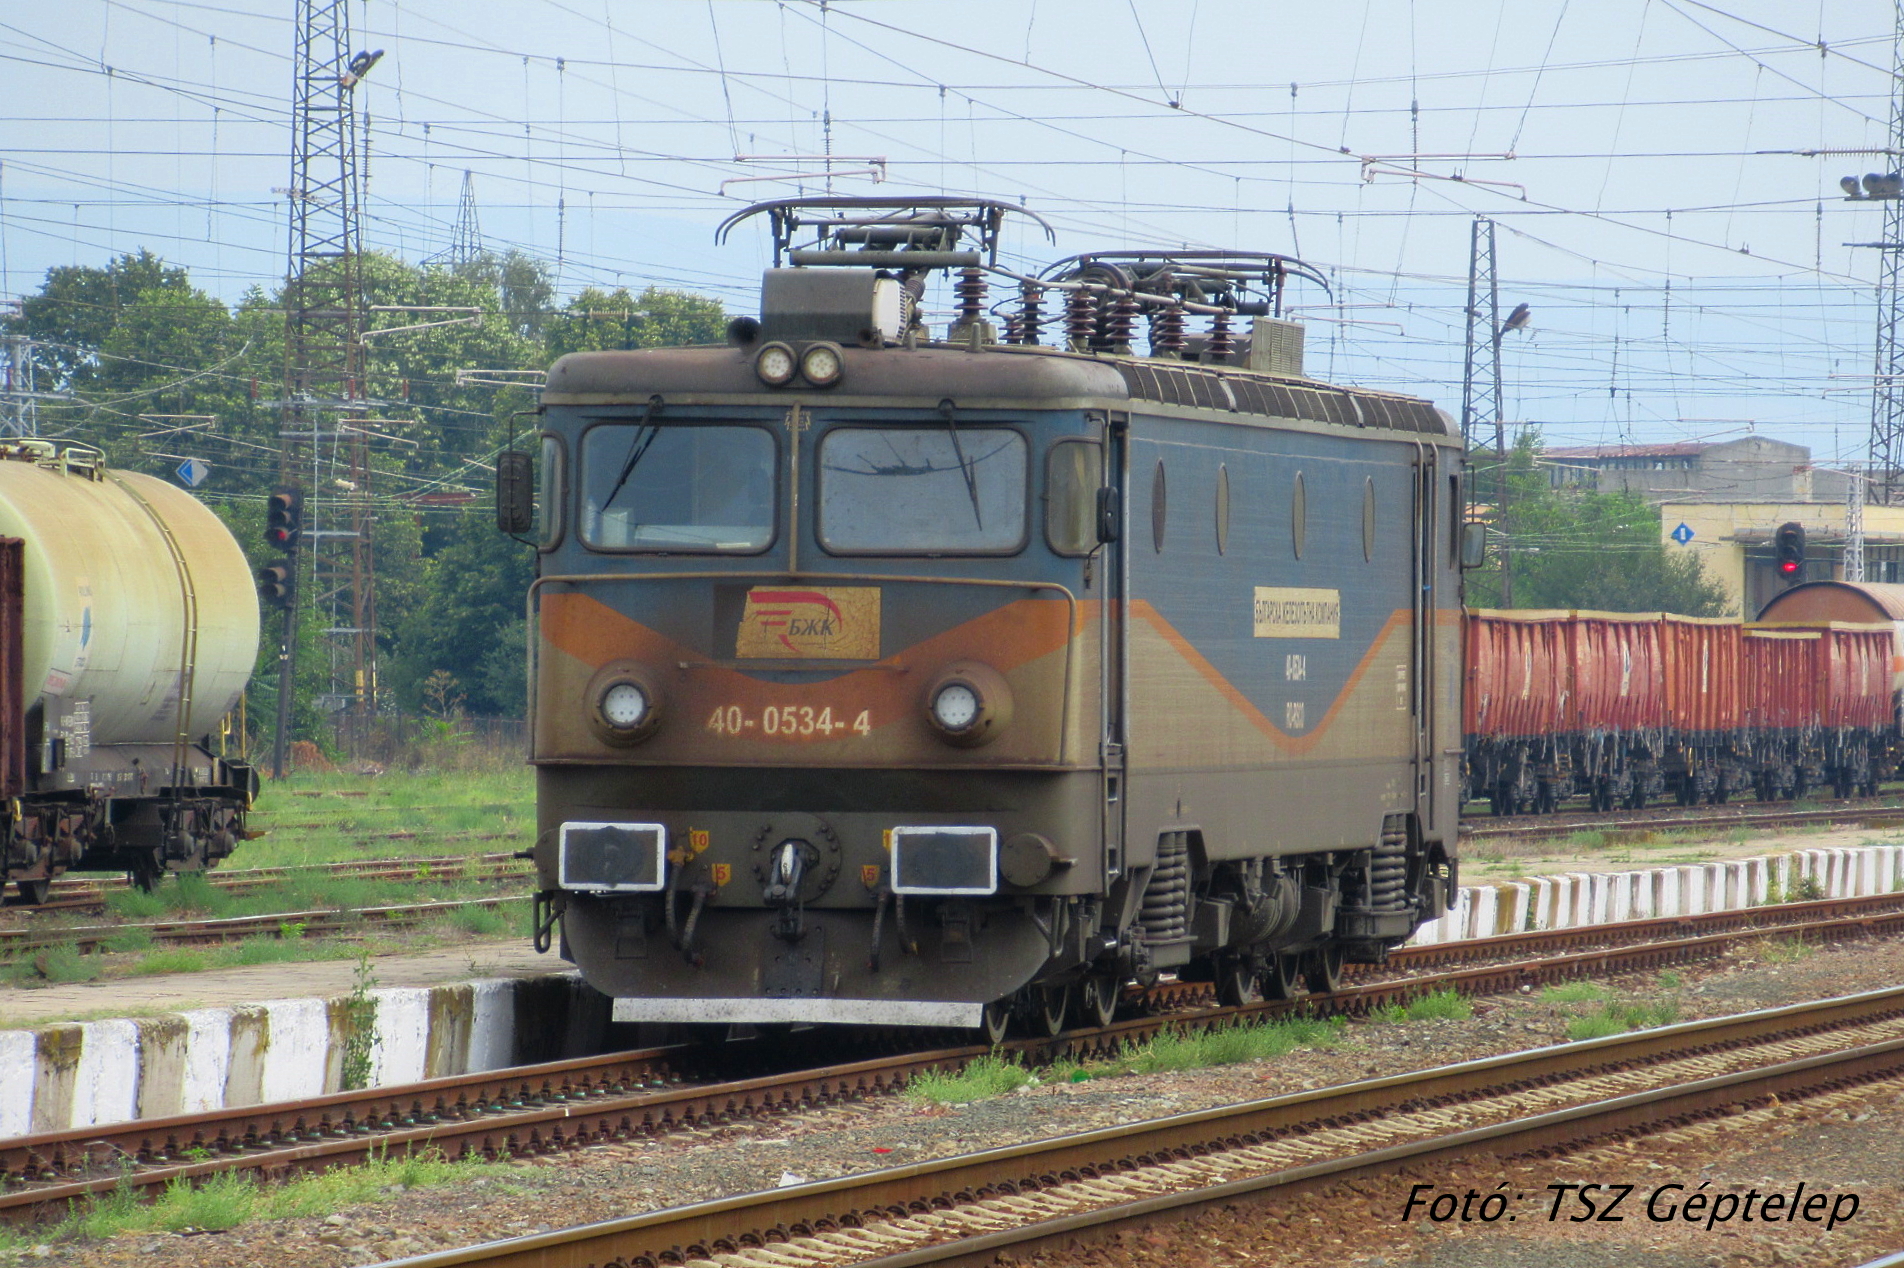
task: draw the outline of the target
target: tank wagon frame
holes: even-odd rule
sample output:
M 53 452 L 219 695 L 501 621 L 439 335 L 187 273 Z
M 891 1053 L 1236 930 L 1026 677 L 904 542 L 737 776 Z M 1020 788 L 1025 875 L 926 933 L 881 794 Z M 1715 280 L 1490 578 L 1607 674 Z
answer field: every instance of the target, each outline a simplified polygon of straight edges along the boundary
M 167 872 L 201 871 L 227 856 L 244 834 L 244 815 L 259 787 L 250 764 L 212 751 L 211 735 L 241 693 L 256 654 L 259 618 L 248 565 L 232 536 L 209 510 L 187 493 L 150 476 L 107 470 L 98 452 L 79 445 L 26 441 L 0 446 L 0 878 L 14 883 L 22 902 L 44 902 L 52 879 L 68 870 L 122 871 L 148 889 Z
M 539 521 L 531 528 L 526 454 L 499 465 L 499 521 L 541 551 L 531 596 L 533 757 L 538 786 L 538 926 L 630 1022 L 887 1023 L 1058 1029 L 1070 1014 L 1107 1018 L 1122 983 L 1171 970 L 1239 999 L 1333 984 L 1344 960 L 1377 961 L 1453 900 L 1459 783 L 1461 454 L 1445 415 L 1418 399 L 1320 384 L 1264 344 L 1294 328 L 1273 318 L 1298 261 L 1243 253 L 1119 253 L 1071 258 L 1034 277 L 995 264 L 1003 204 L 945 199 L 822 199 L 760 204 L 775 233 L 760 320 L 737 320 L 729 345 L 570 354 L 550 370 L 540 406 Z M 927 340 L 915 314 L 929 273 L 956 269 L 959 318 L 943 341 Z M 987 287 L 1002 277 L 1018 290 L 1002 314 L 987 308 Z M 1235 315 L 1257 315 L 1254 350 L 1227 330 Z M 1155 356 L 1132 354 L 1133 330 L 1148 313 Z M 1058 302 L 1065 332 L 1056 348 L 1038 344 Z M 1207 338 L 1184 333 L 1196 314 L 1212 318 Z

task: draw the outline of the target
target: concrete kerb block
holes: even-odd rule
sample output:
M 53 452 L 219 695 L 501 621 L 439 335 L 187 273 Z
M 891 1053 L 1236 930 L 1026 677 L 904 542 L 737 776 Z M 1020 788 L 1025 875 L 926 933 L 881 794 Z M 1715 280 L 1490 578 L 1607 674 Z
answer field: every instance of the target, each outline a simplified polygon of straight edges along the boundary
M 1871 895 L 1879 892 L 1878 869 L 1878 849 L 1871 847 L 1859 847 L 1856 852 L 1857 856 L 1858 887 L 1856 892 L 1861 895 Z
M 127 1121 L 136 1117 L 140 1076 L 140 1048 L 138 1027 L 131 1020 L 117 1019 L 82 1023 L 79 1056 L 74 1077 L 70 1125 L 80 1127 Z
M 373 1087 L 418 1081 L 426 1077 L 430 1016 L 430 990 L 426 988 L 386 988 L 368 992 L 376 1002 L 375 1041 L 370 1050 L 371 1063 L 368 1084 Z
M 31 1031 L 0 1031 L 0 1087 L 7 1090 L 0 1098 L 0 1139 L 32 1134 L 33 1129 L 37 1066 L 37 1035 Z
M 1676 869 L 1681 875 L 1682 912 L 1678 914 L 1699 914 L 1707 910 L 1707 897 L 1708 885 L 1705 870 L 1695 865 L 1681 865 Z
M 1518 933 L 1528 929 L 1532 887 L 1525 883 L 1510 883 L 1504 886 L 1506 893 L 1504 928 L 1499 931 L 1504 934 Z
M 1615 923 L 1632 919 L 1633 897 L 1639 874 L 1632 872 L 1611 873 L 1609 884 L 1607 918 Z
M 1467 934 L 1468 938 L 1485 938 L 1494 936 L 1499 894 L 1493 886 L 1481 886 L 1472 891 L 1470 906 L 1470 917 Z
M 1551 878 L 1542 877 L 1531 880 L 1530 910 L 1532 917 L 1532 928 L 1536 930 L 1547 930 L 1553 928 L 1553 919 L 1556 885 Z
M 1665 867 L 1656 870 L 1656 902 L 1653 914 L 1657 916 L 1674 916 L 1683 914 L 1683 887 L 1679 868 Z
M 184 1077 L 182 1081 L 179 1113 L 205 1112 L 223 1106 L 231 1068 L 234 1014 L 228 1007 L 187 1011 L 181 1016 L 186 1025 Z
M 1734 861 L 1720 865 L 1726 875 L 1727 909 L 1742 909 L 1752 905 L 1749 864 L 1745 861 Z

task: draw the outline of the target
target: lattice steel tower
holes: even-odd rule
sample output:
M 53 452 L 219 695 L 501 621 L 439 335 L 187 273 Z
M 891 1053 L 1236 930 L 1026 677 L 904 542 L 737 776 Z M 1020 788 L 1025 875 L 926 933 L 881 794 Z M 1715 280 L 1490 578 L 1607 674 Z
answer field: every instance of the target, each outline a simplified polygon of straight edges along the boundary
M 359 421 L 368 413 L 363 366 L 364 299 L 362 295 L 359 146 L 354 90 L 382 52 L 351 52 L 347 0 L 295 0 L 295 33 L 284 387 L 280 430 L 282 482 L 307 489 L 305 543 L 300 579 L 331 637 L 331 703 L 363 714 L 374 710 L 377 696 L 375 580 L 371 549 L 373 522 L 368 438 Z
M 1870 453 L 1875 498 L 1886 506 L 1904 500 L 1904 407 L 1904 316 L 1904 225 L 1904 200 L 1892 195 L 1884 203 L 1884 231 L 1877 245 L 1880 259 L 1877 286 L 1878 307 Z M 1904 3 L 1899 3 L 1895 16 L 1893 99 L 1888 146 L 1894 171 L 1904 147 Z
M 1509 456 L 1505 445 L 1504 396 L 1501 356 L 1503 328 L 1499 310 L 1495 222 L 1477 216 L 1472 226 L 1465 332 L 1466 337 L 1461 422 L 1463 441 L 1470 466 L 1469 503 L 1485 498 L 1491 503 L 1490 519 L 1501 541 L 1502 603 L 1512 607 L 1513 567 L 1510 515 Z M 1488 456 L 1477 461 L 1477 451 Z
M 472 173 L 465 169 L 457 216 L 453 229 L 451 244 L 447 252 L 447 262 L 453 265 L 466 265 L 474 262 L 482 256 L 484 250 L 473 187 Z

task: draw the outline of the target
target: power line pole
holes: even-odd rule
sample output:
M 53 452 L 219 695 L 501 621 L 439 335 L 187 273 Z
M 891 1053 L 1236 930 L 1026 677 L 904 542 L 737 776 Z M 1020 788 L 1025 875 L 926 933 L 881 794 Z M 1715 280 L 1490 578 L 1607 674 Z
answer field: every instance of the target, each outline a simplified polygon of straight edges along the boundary
M 1878 244 L 1877 323 L 1870 452 L 1877 502 L 1890 506 L 1904 499 L 1904 409 L 1904 330 L 1904 258 L 1904 202 L 1893 187 L 1885 191 L 1884 230 Z M 1904 19 L 1904 0 L 1900 0 L 1895 9 L 1893 94 L 1889 140 L 1890 157 L 1894 166 L 1904 149 Z
M 1465 331 L 1465 352 L 1461 425 L 1464 447 L 1472 463 L 1478 435 L 1492 430 L 1494 478 L 1494 522 L 1502 538 L 1502 603 L 1512 605 L 1513 556 L 1510 532 L 1510 490 L 1503 413 L 1503 383 L 1500 352 L 1503 329 L 1499 311 L 1495 222 L 1478 216 L 1472 224 Z
M 447 258 L 450 265 L 465 265 L 475 262 L 483 253 L 483 243 L 473 189 L 473 178 L 470 170 L 465 170 L 458 210 Z
M 0 336 L 0 436 L 15 438 L 38 436 L 37 403 L 42 395 L 36 391 L 32 340 L 21 335 Z
M 376 707 L 374 571 L 371 562 L 372 511 L 368 437 L 358 421 L 368 414 L 363 368 L 364 303 L 361 287 L 360 175 L 354 89 L 382 52 L 352 52 L 347 0 L 295 0 L 291 177 L 288 190 L 289 226 L 286 286 L 285 373 L 280 425 L 281 485 L 308 491 L 304 545 L 312 608 L 332 615 L 327 633 L 333 635 L 330 703 L 366 714 Z M 273 752 L 282 750 L 294 681 L 296 611 L 287 608 L 280 671 L 278 741 Z

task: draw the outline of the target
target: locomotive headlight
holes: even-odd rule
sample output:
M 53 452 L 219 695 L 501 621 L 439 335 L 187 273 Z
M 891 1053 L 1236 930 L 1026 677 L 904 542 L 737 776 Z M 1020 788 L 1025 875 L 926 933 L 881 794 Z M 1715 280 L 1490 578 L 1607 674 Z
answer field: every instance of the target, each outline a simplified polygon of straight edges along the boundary
M 601 698 L 601 713 L 611 727 L 626 731 L 638 727 L 648 714 L 650 705 L 646 695 L 638 685 L 632 682 L 623 681 L 611 685 Z
M 792 380 L 798 368 L 798 362 L 792 348 L 784 343 L 776 341 L 764 345 L 756 355 L 755 366 L 757 377 L 770 386 L 783 386 Z
M 842 351 L 832 343 L 816 343 L 808 348 L 802 356 L 800 366 L 802 376 L 815 387 L 830 387 L 839 380 L 843 371 Z
M 663 700 L 654 678 L 643 666 L 631 661 L 619 660 L 605 665 L 594 674 L 583 694 L 591 728 L 602 741 L 619 746 L 637 743 L 652 735 L 662 720 Z
M 927 721 L 944 741 L 963 747 L 975 747 L 990 742 L 1010 721 L 1012 710 L 1012 693 L 1004 677 L 991 667 L 978 662 L 962 661 L 948 666 L 929 683 L 924 700 Z
M 953 681 L 940 688 L 930 704 L 933 717 L 943 731 L 961 732 L 969 728 L 979 717 L 981 701 L 972 687 L 963 682 Z

